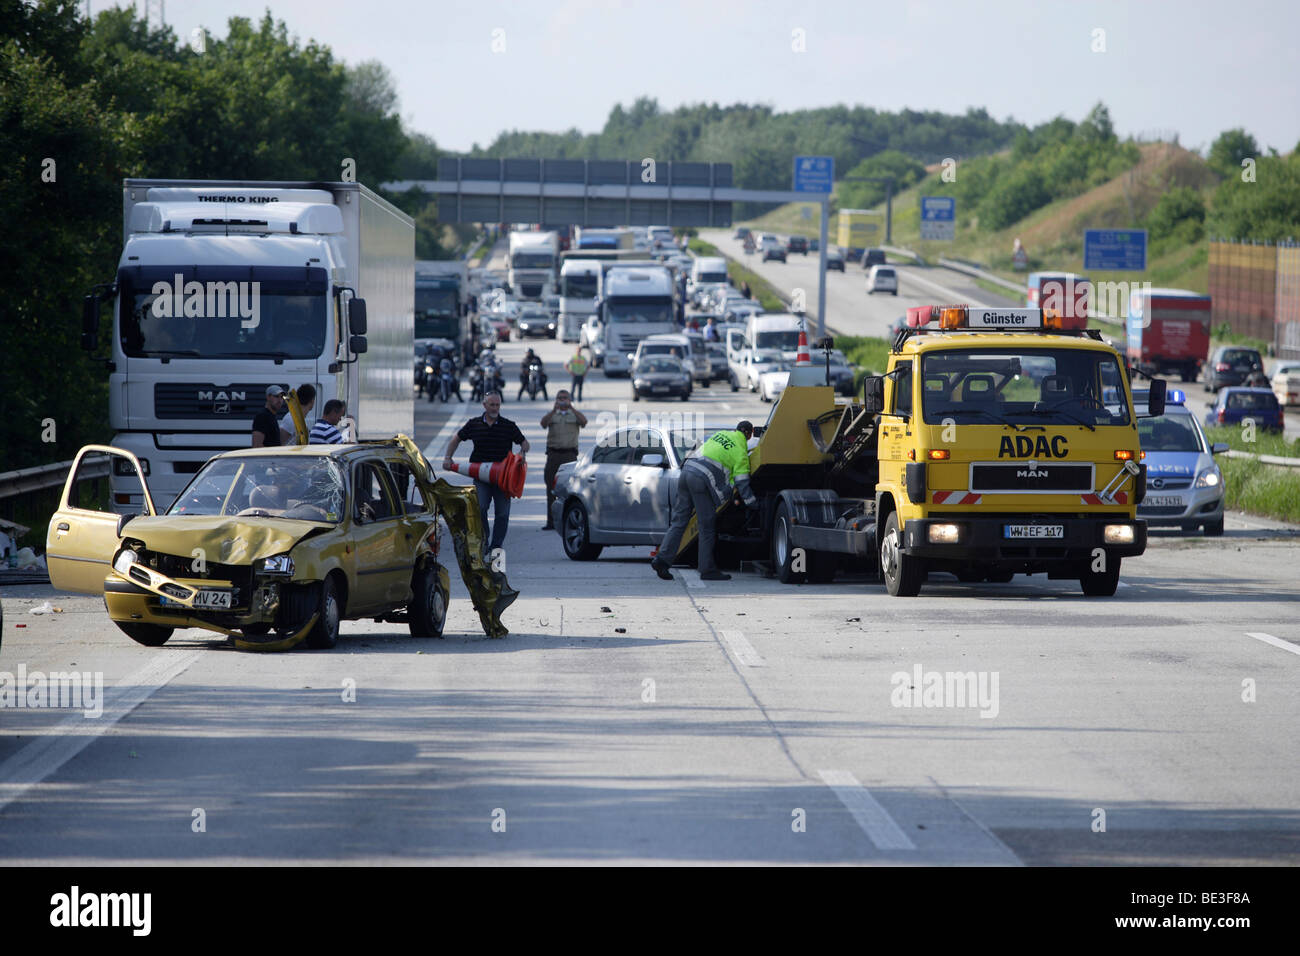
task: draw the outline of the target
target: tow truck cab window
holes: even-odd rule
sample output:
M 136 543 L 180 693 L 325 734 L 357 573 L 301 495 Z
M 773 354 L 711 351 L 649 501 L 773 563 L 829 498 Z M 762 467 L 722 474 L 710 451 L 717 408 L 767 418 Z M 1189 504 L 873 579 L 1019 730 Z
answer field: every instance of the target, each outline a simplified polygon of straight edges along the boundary
M 898 362 L 896 374 L 891 377 L 893 392 L 890 407 L 893 415 L 910 417 L 912 413 L 912 362 Z

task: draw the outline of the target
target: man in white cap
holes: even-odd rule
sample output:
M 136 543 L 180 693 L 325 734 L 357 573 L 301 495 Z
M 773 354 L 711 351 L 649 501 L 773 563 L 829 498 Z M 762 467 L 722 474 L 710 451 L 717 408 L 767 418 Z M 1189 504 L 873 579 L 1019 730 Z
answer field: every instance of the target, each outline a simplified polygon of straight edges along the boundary
M 275 447 L 283 444 L 279 419 L 285 407 L 284 389 L 278 385 L 270 385 L 266 391 L 266 405 L 255 417 L 252 423 L 252 447 Z

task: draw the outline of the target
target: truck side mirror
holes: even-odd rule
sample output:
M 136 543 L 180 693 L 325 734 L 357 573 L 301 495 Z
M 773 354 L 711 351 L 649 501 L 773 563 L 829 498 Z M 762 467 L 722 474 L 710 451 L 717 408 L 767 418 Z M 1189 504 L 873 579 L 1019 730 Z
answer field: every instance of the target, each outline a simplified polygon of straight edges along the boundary
M 863 405 L 866 412 L 872 414 L 877 414 L 883 411 L 884 403 L 884 376 L 868 376 L 863 379 Z
M 353 298 L 348 302 L 349 330 L 353 336 L 364 336 L 367 332 L 367 315 L 365 299 Z
M 99 301 L 97 297 L 92 295 L 88 295 L 83 298 L 83 331 L 81 344 L 84 351 L 96 351 L 98 343 L 99 317 Z
M 367 338 L 363 335 L 351 335 L 349 342 L 349 349 L 353 354 L 358 355 L 366 353 L 368 349 Z
M 1161 379 L 1151 379 L 1149 384 L 1148 403 L 1148 413 L 1150 417 L 1157 417 L 1164 414 L 1166 404 L 1167 382 Z

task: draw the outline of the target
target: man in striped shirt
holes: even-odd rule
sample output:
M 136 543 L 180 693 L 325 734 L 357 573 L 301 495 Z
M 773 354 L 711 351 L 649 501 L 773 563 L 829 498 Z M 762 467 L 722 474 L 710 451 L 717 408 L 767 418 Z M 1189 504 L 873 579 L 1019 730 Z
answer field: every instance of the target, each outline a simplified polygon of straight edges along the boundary
M 337 426 L 346 413 L 346 404 L 342 401 L 335 398 L 326 402 L 321 416 L 311 429 L 309 436 L 309 444 L 343 444 L 343 438 Z

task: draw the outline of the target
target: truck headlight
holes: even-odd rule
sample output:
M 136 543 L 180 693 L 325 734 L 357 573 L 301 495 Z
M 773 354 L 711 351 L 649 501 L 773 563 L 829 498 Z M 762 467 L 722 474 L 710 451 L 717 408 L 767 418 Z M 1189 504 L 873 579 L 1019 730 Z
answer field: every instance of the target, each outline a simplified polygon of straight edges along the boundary
M 263 574 L 292 576 L 295 570 L 294 563 L 290 555 L 287 553 L 262 559 L 259 570 Z
M 1211 488 L 1218 487 L 1222 481 L 1221 470 L 1216 466 L 1212 466 L 1198 475 L 1195 481 L 1195 487 L 1200 488 Z
M 954 544 L 959 543 L 961 535 L 961 526 L 957 524 L 942 523 L 929 525 L 928 532 L 929 543 L 936 544 Z
M 1124 524 L 1108 525 L 1104 527 L 1103 539 L 1105 544 L 1132 544 L 1134 540 L 1134 529 L 1132 525 Z
M 114 559 L 112 566 L 116 572 L 125 577 L 128 573 L 130 567 L 138 561 L 138 556 L 134 550 L 127 548 L 121 551 Z

